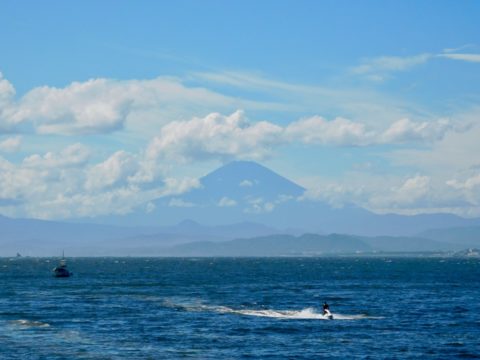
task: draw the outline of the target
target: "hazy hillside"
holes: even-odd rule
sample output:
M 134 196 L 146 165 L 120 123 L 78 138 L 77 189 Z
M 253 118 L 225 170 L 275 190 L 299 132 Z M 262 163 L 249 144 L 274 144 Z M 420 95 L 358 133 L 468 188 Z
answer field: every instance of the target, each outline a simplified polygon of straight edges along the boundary
M 57 254 L 64 250 L 71 255 L 80 256 L 116 254 L 121 255 L 148 254 L 145 249 L 156 251 L 165 247 L 177 244 L 196 241 L 224 241 L 233 239 L 237 237 L 251 237 L 267 235 L 278 233 L 278 230 L 254 223 L 241 223 L 219 226 L 204 226 L 192 221 L 184 221 L 174 226 L 162 227 L 125 227 L 84 223 L 73 223 L 28 219 L 12 219 L 0 215 L 0 256 L 11 256 L 19 252 L 24 255 L 41 256 L 49 256 Z
M 336 234 L 325 235 L 305 234 L 298 237 L 287 235 L 276 235 L 246 239 L 237 239 L 230 241 L 217 243 L 211 242 L 198 242 L 179 245 L 166 249 L 164 255 L 169 256 L 308 256 L 347 253 L 402 252 L 445 251 L 457 250 L 461 248 L 456 246 L 427 239 L 402 237 L 364 237 Z
M 462 249 L 466 247 L 458 244 L 450 244 L 425 238 L 417 237 L 402 237 L 381 236 L 377 237 L 362 237 L 363 240 L 370 246 L 373 251 L 394 252 L 413 252 L 436 251 L 449 251 Z
M 438 229 L 431 229 L 420 233 L 419 236 L 426 238 L 440 241 L 455 244 L 465 244 L 471 247 L 480 247 L 480 226 L 473 226 L 471 227 L 458 227 Z
M 338 253 L 351 253 L 357 251 L 369 251 L 370 247 L 360 239 L 354 237 L 334 235 L 325 236 L 310 234 L 306 234 L 299 237 L 295 237 L 290 235 L 276 235 L 247 239 L 238 239 L 222 243 L 204 242 L 191 243 L 176 246 L 168 250 L 165 254 L 171 256 L 283 256 L 316 255 Z

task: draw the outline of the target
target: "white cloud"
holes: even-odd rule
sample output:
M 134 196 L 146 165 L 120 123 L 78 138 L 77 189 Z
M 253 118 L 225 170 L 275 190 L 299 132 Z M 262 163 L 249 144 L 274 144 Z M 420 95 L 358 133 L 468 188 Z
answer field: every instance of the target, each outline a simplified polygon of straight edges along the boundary
M 237 202 L 234 200 L 227 197 L 222 197 L 219 201 L 217 205 L 220 207 L 232 207 L 237 205 Z
M 472 176 L 463 181 L 453 180 L 448 181 L 447 184 L 457 189 L 467 190 L 471 190 L 476 188 L 479 187 L 480 189 L 480 174 L 476 174 Z
M 259 214 L 272 212 L 275 208 L 276 203 L 272 202 L 266 201 L 262 198 L 253 198 L 247 200 L 247 208 L 244 209 L 244 212 L 247 213 Z
M 448 53 L 444 54 L 440 54 L 437 56 L 450 59 L 469 62 L 480 63 L 480 54 L 452 53 Z
M 441 140 L 448 131 L 457 131 L 459 132 L 464 131 L 469 127 L 465 126 L 455 126 L 447 119 L 440 119 L 436 121 L 424 122 L 414 122 L 406 118 L 393 123 L 381 136 L 381 142 L 388 143 L 399 143 L 421 141 L 431 142 Z
M 480 216 L 480 172 L 475 172 L 463 180 L 456 179 L 452 179 L 447 181 L 447 185 L 458 191 L 463 199 L 472 205 L 477 207 L 477 216 Z
M 390 56 L 383 56 L 364 60 L 362 64 L 350 69 L 353 74 L 364 76 L 371 80 L 378 81 L 384 80 L 390 73 L 408 70 L 416 66 L 426 63 L 433 55 L 428 54 L 422 54 L 408 57 Z
M 189 121 L 170 123 L 162 128 L 159 136 L 155 137 L 148 147 L 147 152 L 147 157 L 153 159 L 161 158 L 182 161 L 218 159 L 226 160 L 236 158 L 262 159 L 269 155 L 272 147 L 280 143 L 279 137 L 283 128 L 268 122 L 249 123 L 241 110 L 227 116 L 213 113 L 203 118 L 195 118 Z
M 454 48 L 447 48 L 443 49 L 443 52 L 446 53 L 456 53 L 459 51 L 467 49 L 474 49 L 478 47 L 474 44 L 467 44 Z
M 254 182 L 250 180 L 244 179 L 246 180 L 241 181 L 239 184 L 240 187 L 252 187 L 254 184 Z
M 319 116 L 315 116 L 310 118 L 297 121 L 290 124 L 285 128 L 285 136 L 294 141 L 300 141 L 307 144 L 313 143 L 327 145 L 364 145 L 371 141 L 373 133 L 366 131 L 364 124 L 357 123 L 341 118 L 337 118 L 332 121 L 328 121 Z
M 444 179 L 451 178 L 452 175 L 480 165 L 480 161 L 477 156 L 472 156 L 479 152 L 480 124 L 478 121 L 480 114 L 480 107 L 474 107 L 462 113 L 457 114 L 455 118 L 457 125 L 452 126 L 454 131 L 446 131 L 443 137 L 426 148 L 412 148 L 395 150 L 386 155 L 393 165 L 414 167 L 426 171 L 433 176 L 437 178 L 439 177 Z
M 15 90 L 13 86 L 9 81 L 4 78 L 2 73 L 0 71 L 0 131 L 3 129 L 10 129 L 13 124 L 11 123 L 10 118 L 12 110 L 11 106 L 13 99 L 15 95 Z
M 10 137 L 0 141 L 0 151 L 5 152 L 14 152 L 20 149 L 21 144 L 23 139 L 19 136 L 13 136 L 15 137 Z
M 173 207 L 194 207 L 195 205 L 194 203 L 185 201 L 179 198 L 173 198 L 169 201 L 168 206 Z
M 274 211 L 277 206 L 290 201 L 294 201 L 299 200 L 292 196 L 283 194 L 279 194 L 274 200 L 267 201 L 261 197 L 246 197 L 246 207 L 243 211 L 246 213 L 260 214 L 264 213 L 268 213 Z
M 445 134 L 451 131 L 463 131 L 468 127 L 453 125 L 450 121 L 441 119 L 437 121 L 423 122 L 414 122 L 408 119 L 402 119 L 394 123 L 385 130 L 368 129 L 365 124 L 351 121 L 347 119 L 339 118 L 329 121 L 319 116 L 315 116 L 293 122 L 283 127 L 270 122 L 251 122 L 246 119 L 242 111 L 238 111 L 229 115 L 222 115 L 218 113 L 212 113 L 203 118 L 194 118 L 190 121 L 174 122 L 167 124 L 160 130 L 160 134 L 151 141 L 146 150 L 146 158 L 153 162 L 165 160 L 186 162 L 215 159 L 223 161 L 234 159 L 252 159 L 261 160 L 271 155 L 273 150 L 281 146 L 297 142 L 309 145 L 340 146 L 364 146 L 380 144 L 396 144 L 413 142 L 430 143 L 442 139 Z
M 18 123 L 30 121 L 35 123 L 38 132 L 44 134 L 88 134 L 110 132 L 122 127 L 134 97 L 131 86 L 104 79 L 93 79 L 83 83 L 75 82 L 64 88 L 43 87 L 35 88 L 22 97 L 19 102 L 13 105 L 15 110 L 10 117 L 14 123 Z
M 198 179 L 166 177 L 157 173 L 154 177 L 148 178 L 142 176 L 143 169 L 143 158 L 121 151 L 116 152 L 98 164 L 91 164 L 91 150 L 82 144 L 75 144 L 56 152 L 48 152 L 44 154 L 34 154 L 27 157 L 18 165 L 0 157 L 0 200 L 0 209 L 2 214 L 19 217 L 29 217 L 49 219 L 60 219 L 72 217 L 92 217 L 100 215 L 127 213 L 140 206 L 144 206 L 146 211 L 151 211 L 153 207 L 144 205 L 160 197 L 179 194 L 199 186 Z
M 174 178 L 168 177 L 163 180 L 165 185 L 165 189 L 161 192 L 161 196 L 178 195 L 186 192 L 193 189 L 200 188 L 202 183 L 196 178 L 187 177 L 181 178 Z
M 426 53 L 412 56 L 407 56 L 403 57 L 397 56 L 382 56 L 374 58 L 366 59 L 359 65 L 351 68 L 350 71 L 353 74 L 358 75 L 375 82 L 381 82 L 389 78 L 391 73 L 410 70 L 415 67 L 426 63 L 436 57 L 440 57 L 455 60 L 470 62 L 480 62 L 480 54 L 470 53 L 457 53 L 454 52 L 469 47 L 469 45 L 456 49 L 444 49 L 444 53 L 438 54 L 430 54 Z
M 245 106 L 252 109 L 265 108 L 274 109 L 278 104 L 258 102 L 229 97 L 201 87 L 189 87 L 184 85 L 181 80 L 173 78 L 159 78 L 148 80 L 116 80 L 99 78 L 81 82 L 74 82 L 63 88 L 44 86 L 32 89 L 16 102 L 14 98 L 15 92 L 13 85 L 0 75 L 0 128 L 12 129 L 15 125 L 30 124 L 36 132 L 42 134 L 83 135 L 108 133 L 122 129 L 131 122 L 130 130 L 149 134 L 154 127 L 174 119 L 190 117 L 194 114 L 210 112 L 214 109 L 232 109 Z
M 428 194 L 430 187 L 430 179 L 428 176 L 416 175 L 416 176 L 406 179 L 404 183 L 400 187 L 392 189 L 393 195 L 392 199 L 390 200 L 390 204 L 394 204 L 395 206 L 411 204 L 418 202 L 421 199 Z
M 420 174 L 407 177 L 400 175 L 355 171 L 347 174 L 341 179 L 316 178 L 304 180 L 303 184 L 308 189 L 302 200 L 324 201 L 334 207 L 342 207 L 350 203 L 380 214 L 392 213 L 408 215 L 427 213 L 453 213 L 465 217 L 480 216 L 480 209 L 478 205 L 480 191 L 475 195 L 477 200 L 468 197 L 466 193 L 454 188 L 442 179 L 434 179 L 428 175 Z
M 115 185 L 119 183 L 127 183 L 139 170 L 139 164 L 136 158 L 130 154 L 129 154 L 124 151 L 117 151 L 105 161 L 90 168 L 87 174 L 86 185 L 86 189 L 89 190 L 99 189 Z
M 25 158 L 23 162 L 24 167 L 40 168 L 52 168 L 75 167 L 83 165 L 88 161 L 91 154 L 89 149 L 80 143 L 76 143 L 67 147 L 58 153 L 48 152 L 42 156 L 42 155 L 35 154 Z
M 10 103 L 15 95 L 15 90 L 13 86 L 8 80 L 4 78 L 2 73 L 0 71 L 0 110 L 4 106 Z

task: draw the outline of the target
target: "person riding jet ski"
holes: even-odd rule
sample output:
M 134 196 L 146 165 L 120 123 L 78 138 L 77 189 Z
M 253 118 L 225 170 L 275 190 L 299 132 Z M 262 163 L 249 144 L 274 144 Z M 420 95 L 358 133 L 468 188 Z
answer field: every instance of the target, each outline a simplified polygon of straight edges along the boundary
M 333 316 L 330 311 L 329 306 L 327 302 L 324 302 L 323 307 L 323 316 L 325 316 L 331 319 L 333 319 Z

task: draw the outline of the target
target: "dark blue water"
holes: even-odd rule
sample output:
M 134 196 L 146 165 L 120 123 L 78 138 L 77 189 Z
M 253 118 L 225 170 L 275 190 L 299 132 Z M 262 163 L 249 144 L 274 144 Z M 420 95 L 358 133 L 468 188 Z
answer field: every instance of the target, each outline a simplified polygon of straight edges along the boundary
M 333 358 L 478 358 L 480 353 L 480 263 L 479 259 L 365 258 L 207 259 L 70 259 L 68 265 L 75 274 L 72 278 L 60 279 L 51 277 L 51 269 L 56 263 L 51 259 L 0 259 L 0 359 L 162 359 L 191 358 L 198 359 L 271 358 L 312 359 L 324 357 Z M 335 320 L 327 320 L 320 314 L 323 300 L 329 301 Z

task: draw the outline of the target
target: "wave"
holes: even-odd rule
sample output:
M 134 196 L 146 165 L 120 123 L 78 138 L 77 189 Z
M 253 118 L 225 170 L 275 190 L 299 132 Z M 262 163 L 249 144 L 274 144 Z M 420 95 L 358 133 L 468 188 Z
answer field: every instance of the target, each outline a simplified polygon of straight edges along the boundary
M 32 327 L 42 327 L 42 328 L 46 327 L 50 327 L 50 324 L 43 322 L 30 320 L 20 319 L 18 320 L 14 320 L 10 322 L 13 324 L 19 326 L 31 328 Z

